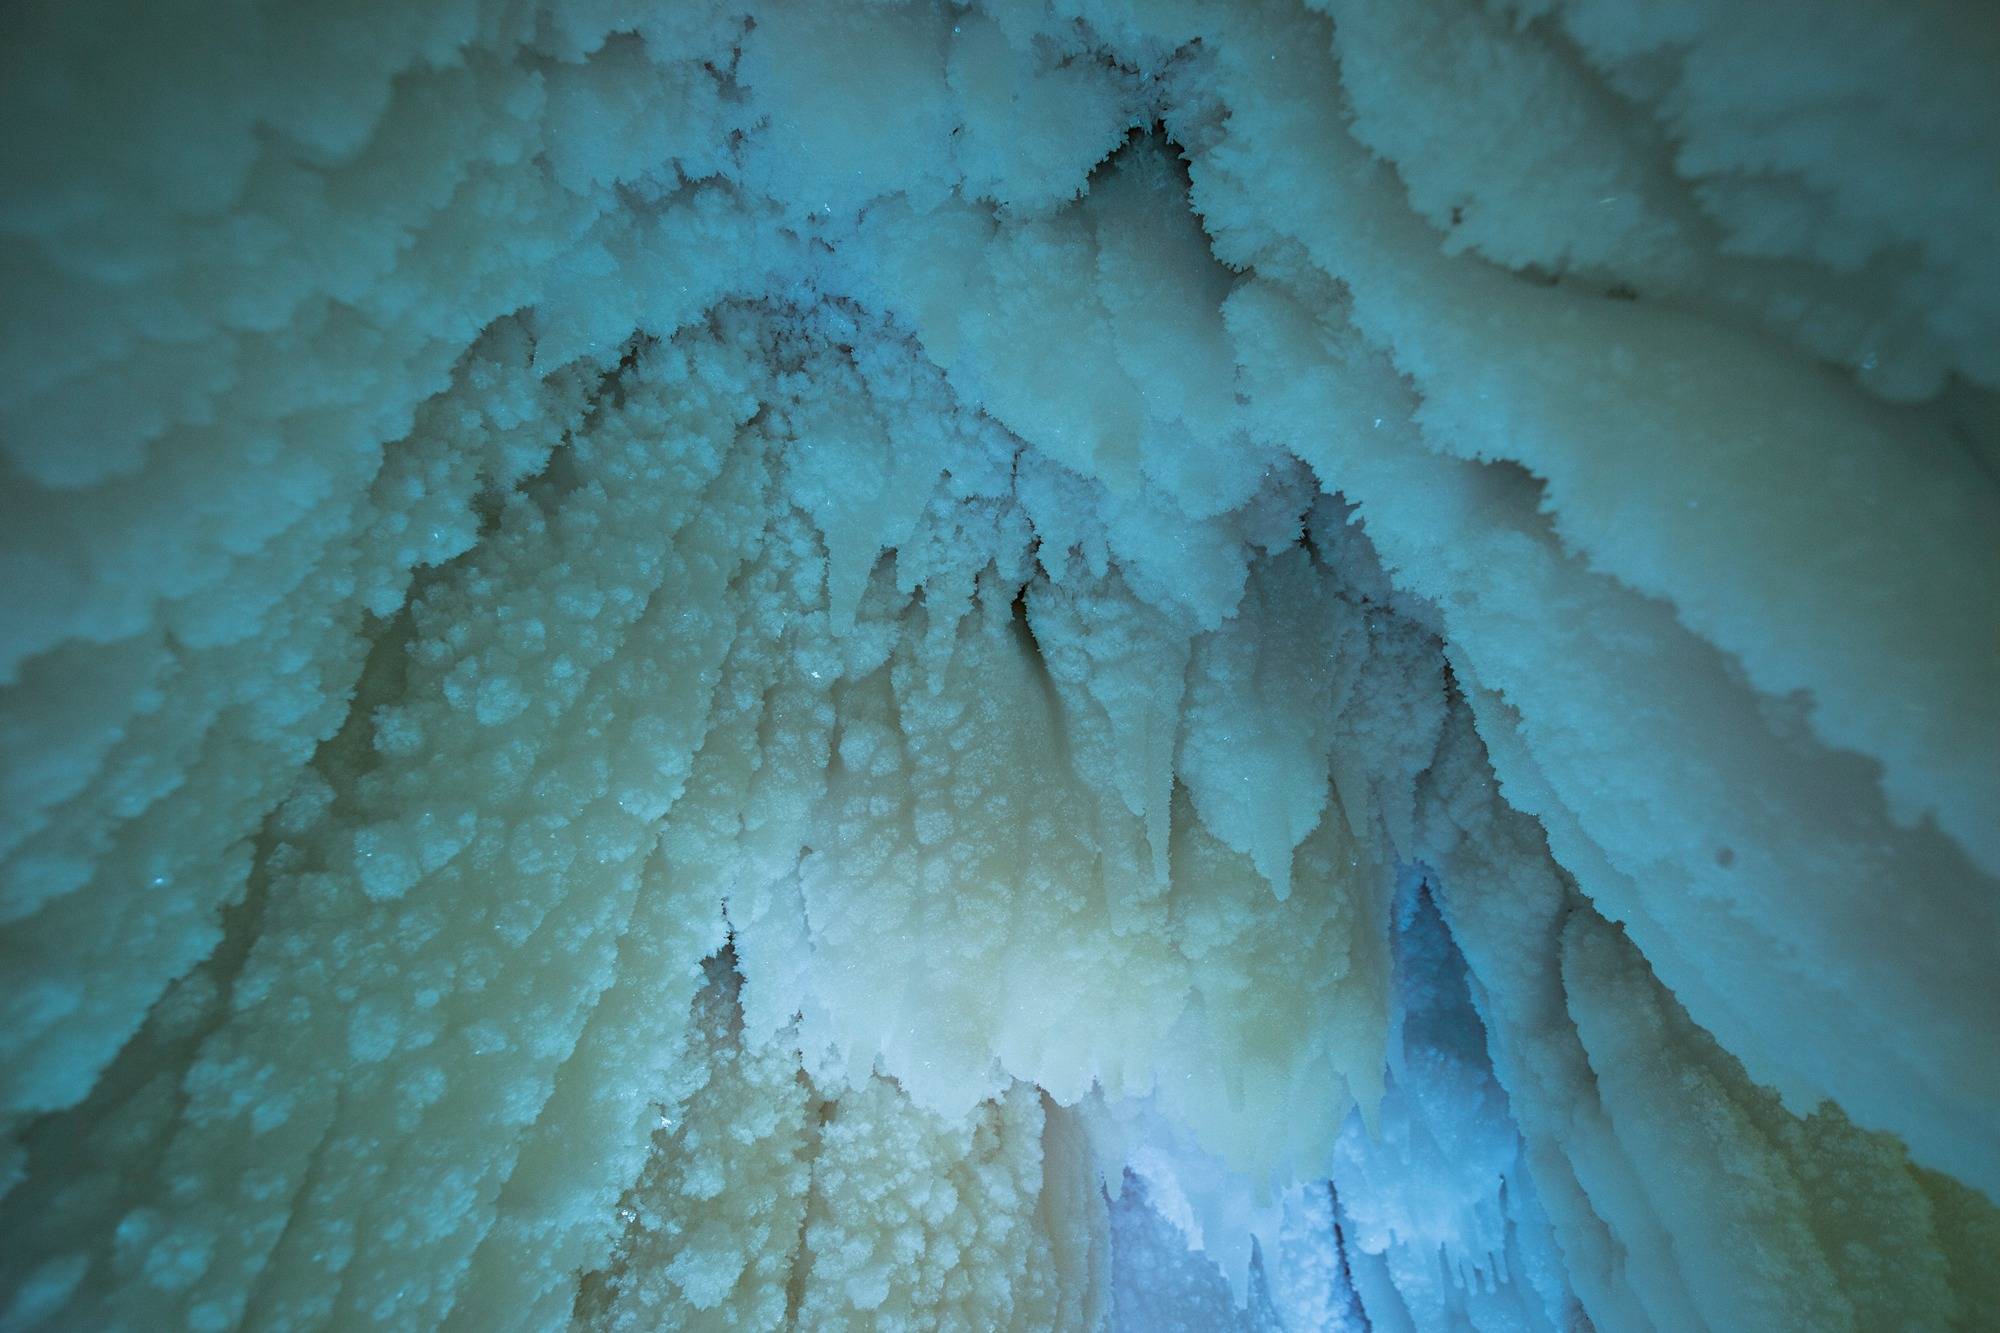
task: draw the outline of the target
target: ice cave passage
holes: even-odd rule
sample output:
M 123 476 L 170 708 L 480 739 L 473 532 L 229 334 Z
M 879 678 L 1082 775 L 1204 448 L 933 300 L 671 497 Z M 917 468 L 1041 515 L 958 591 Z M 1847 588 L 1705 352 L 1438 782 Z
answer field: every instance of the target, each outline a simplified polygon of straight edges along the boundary
M 2000 1329 L 2000 10 L 1981 0 L 7 0 L 0 21 L 0 1327 L 9 1330 L 1454 1330 L 1875 1333 Z

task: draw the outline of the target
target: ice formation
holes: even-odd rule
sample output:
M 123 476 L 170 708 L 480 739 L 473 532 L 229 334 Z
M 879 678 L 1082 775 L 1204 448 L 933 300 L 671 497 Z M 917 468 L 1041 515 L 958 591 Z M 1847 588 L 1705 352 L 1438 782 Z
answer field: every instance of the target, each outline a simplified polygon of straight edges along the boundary
M 1311 0 L 436 0 L 13 0 L 0 15 L 0 455 L 0 1328 L 706 1329 L 1979 1330 L 2000 1315 L 2000 79 L 2000 27 L 1987 4 L 1874 0 Z

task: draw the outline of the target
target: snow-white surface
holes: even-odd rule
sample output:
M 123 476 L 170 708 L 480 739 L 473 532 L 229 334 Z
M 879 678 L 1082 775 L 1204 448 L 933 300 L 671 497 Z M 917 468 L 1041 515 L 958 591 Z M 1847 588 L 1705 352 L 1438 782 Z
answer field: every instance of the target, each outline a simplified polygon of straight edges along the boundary
M 2000 1187 L 2000 251 L 2000 31 L 1980 6 L 1555 0 L 787 3 L 148 4 L 23 0 L 0 18 L 0 875 L 0 1327 L 583 1327 L 1974 1328 L 1995 1309 Z

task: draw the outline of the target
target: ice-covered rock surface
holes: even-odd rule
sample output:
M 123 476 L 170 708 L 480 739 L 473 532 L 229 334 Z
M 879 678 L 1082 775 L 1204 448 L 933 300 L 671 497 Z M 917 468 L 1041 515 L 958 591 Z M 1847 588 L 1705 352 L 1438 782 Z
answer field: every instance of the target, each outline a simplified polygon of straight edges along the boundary
M 994 0 L 327 0 L 13 0 L 0 20 L 0 1328 L 1787 1330 L 1983 1329 L 2000 1303 L 2000 112 L 2000 27 L 1986 4 L 1695 0 Z

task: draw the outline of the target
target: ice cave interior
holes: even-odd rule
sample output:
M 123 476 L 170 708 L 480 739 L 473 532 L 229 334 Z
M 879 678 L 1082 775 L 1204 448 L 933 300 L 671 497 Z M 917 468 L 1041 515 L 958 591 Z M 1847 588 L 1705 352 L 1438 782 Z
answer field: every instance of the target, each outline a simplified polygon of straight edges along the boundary
M 1969 0 L 13 0 L 0 9 L 0 1235 L 0 1328 L 28 1330 L 430 1329 L 1920 1331 L 2000 1328 L 2000 10 Z

